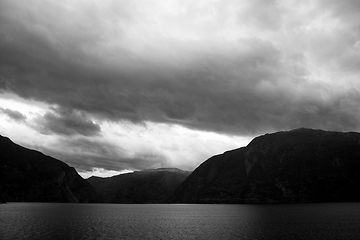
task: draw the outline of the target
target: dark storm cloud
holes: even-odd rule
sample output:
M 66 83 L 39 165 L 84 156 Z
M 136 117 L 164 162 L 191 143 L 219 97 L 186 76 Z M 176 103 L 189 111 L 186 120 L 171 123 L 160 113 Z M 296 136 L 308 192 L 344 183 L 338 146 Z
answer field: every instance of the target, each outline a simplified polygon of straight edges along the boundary
M 304 126 L 328 129 L 347 130 L 360 128 L 358 100 L 359 93 L 357 88 L 332 89 L 332 83 L 328 81 L 319 84 L 310 80 L 306 61 L 307 55 L 301 51 L 290 51 L 268 40 L 250 36 L 240 38 L 231 44 L 218 44 L 214 41 L 193 41 L 182 46 L 182 40 L 171 41 L 163 40 L 164 51 L 173 50 L 167 62 L 160 59 L 162 52 L 153 51 L 145 45 L 143 55 L 147 54 L 145 59 L 127 49 L 122 27 L 118 31 L 120 46 L 112 56 L 110 47 L 99 53 L 96 47 L 106 45 L 104 32 L 91 32 L 92 24 L 98 20 L 87 19 L 90 23 L 72 28 L 62 36 L 62 27 L 54 25 L 59 32 L 53 31 L 35 16 L 21 14 L 7 6 L 0 11 L 0 87 L 5 91 L 12 92 L 24 98 L 37 100 L 61 106 L 57 111 L 48 113 L 37 122 L 43 125 L 42 132 L 69 135 L 78 134 L 88 136 L 100 133 L 100 127 L 79 113 L 88 113 L 99 118 L 117 121 L 124 119 L 137 123 L 148 121 L 180 124 L 191 128 L 240 135 L 252 135 L 266 131 L 293 128 Z M 261 0 L 245 9 L 243 20 L 238 13 L 236 24 L 247 23 L 259 29 L 275 31 L 280 29 L 284 24 L 282 16 L 284 10 L 275 4 L 270 4 L 272 11 L 261 8 Z M 319 45 L 310 45 L 304 49 L 314 51 L 316 60 L 331 59 L 343 52 L 342 62 L 356 61 L 359 56 L 344 54 L 344 49 L 351 44 L 356 44 L 352 38 L 348 41 L 331 34 L 320 33 L 308 38 Z M 339 5 L 333 2 L 331 12 L 346 22 L 344 11 L 354 13 L 350 7 L 358 4 L 347 0 L 345 4 Z M 113 22 L 118 21 L 135 21 L 124 13 L 118 13 L 124 18 L 112 18 Z M 332 44 L 328 47 L 324 44 L 328 36 Z M 350 26 L 346 34 L 351 33 L 354 29 Z M 330 60 L 326 60 L 324 64 L 330 64 Z M 96 27 L 109 26 L 100 24 Z
M 118 171 L 127 169 L 134 170 L 138 170 L 156 168 L 168 166 L 165 156 L 161 153 L 151 150 L 141 150 L 137 153 L 133 154 L 114 143 L 109 142 L 105 140 L 88 139 L 81 137 L 79 138 L 70 138 L 65 139 L 63 138 L 59 139 L 56 150 L 42 147 L 40 146 L 32 146 L 35 148 L 45 153 L 65 162 L 74 167 L 86 171 L 90 171 L 95 167 Z M 67 149 L 67 151 L 61 151 L 61 149 Z
M 25 115 L 18 111 L 13 110 L 5 108 L 0 108 L 0 113 L 2 113 L 6 115 L 10 118 L 16 121 L 22 122 L 20 121 L 24 121 L 28 118 Z
M 47 112 L 44 116 L 40 116 L 35 120 L 35 124 L 34 128 L 43 134 L 49 134 L 70 135 L 68 136 L 75 135 L 92 136 L 97 135 L 101 133 L 101 129 L 99 125 L 90 120 L 84 113 L 79 111 L 62 108 L 53 108 L 51 112 Z

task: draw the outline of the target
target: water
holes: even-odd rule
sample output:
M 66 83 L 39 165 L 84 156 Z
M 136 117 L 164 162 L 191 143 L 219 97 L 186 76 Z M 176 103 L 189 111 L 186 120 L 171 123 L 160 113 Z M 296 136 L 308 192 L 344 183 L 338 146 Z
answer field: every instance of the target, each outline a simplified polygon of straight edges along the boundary
M 160 205 L 143 205 L 81 204 L 63 204 L 25 203 L 12 203 L 8 204 L 0 204 L 0 239 L 115 239 L 225 239 L 360 239 L 360 203 L 299 204 L 291 205 Z

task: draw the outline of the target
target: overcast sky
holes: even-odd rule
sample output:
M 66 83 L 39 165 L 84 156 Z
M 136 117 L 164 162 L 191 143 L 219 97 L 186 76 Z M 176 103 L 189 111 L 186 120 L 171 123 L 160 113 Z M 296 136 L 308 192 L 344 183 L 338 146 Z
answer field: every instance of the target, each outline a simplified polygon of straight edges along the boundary
M 8 0 L 0 0 L 0 134 L 24 146 L 36 149 L 64 161 L 85 175 L 93 171 L 103 176 L 129 170 L 163 167 L 175 167 L 192 170 L 212 155 L 246 145 L 255 136 L 269 132 L 305 127 L 344 131 L 360 131 L 360 0 L 247 0 Z

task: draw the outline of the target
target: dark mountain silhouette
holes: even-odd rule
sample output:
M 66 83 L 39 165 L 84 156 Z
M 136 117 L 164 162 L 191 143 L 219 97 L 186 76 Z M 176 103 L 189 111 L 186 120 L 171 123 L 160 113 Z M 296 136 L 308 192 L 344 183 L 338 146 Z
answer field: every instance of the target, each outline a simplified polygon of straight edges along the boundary
M 0 199 L 7 202 L 16 201 L 41 202 L 93 202 L 97 200 L 96 192 L 92 186 L 85 180 L 79 176 L 75 169 L 60 161 L 51 157 L 45 155 L 37 151 L 28 149 L 20 146 L 14 143 L 8 138 L 0 136 Z
M 97 191 L 102 202 L 109 203 L 158 203 L 162 202 L 172 194 L 177 186 L 190 174 L 190 172 L 172 168 L 159 168 L 161 169 L 156 169 L 133 172 L 134 173 L 121 174 L 116 176 L 105 178 L 91 176 L 88 181 Z
M 257 137 L 245 147 L 223 153 L 212 157 L 200 165 L 176 190 L 171 198 L 171 202 L 186 203 L 290 203 L 360 201 L 360 134 L 353 132 L 346 133 L 307 129 L 302 128 L 290 131 L 273 133 Z

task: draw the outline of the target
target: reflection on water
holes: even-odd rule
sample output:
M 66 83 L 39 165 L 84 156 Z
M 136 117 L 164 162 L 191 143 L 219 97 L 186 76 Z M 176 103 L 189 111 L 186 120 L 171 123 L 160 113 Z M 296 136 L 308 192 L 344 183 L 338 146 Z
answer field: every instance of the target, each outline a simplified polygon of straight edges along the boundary
M 12 203 L 0 205 L 0 239 L 359 239 L 360 233 L 360 203 L 303 204 L 285 205 L 162 205 L 136 205 L 88 204 L 55 204 L 33 203 Z

